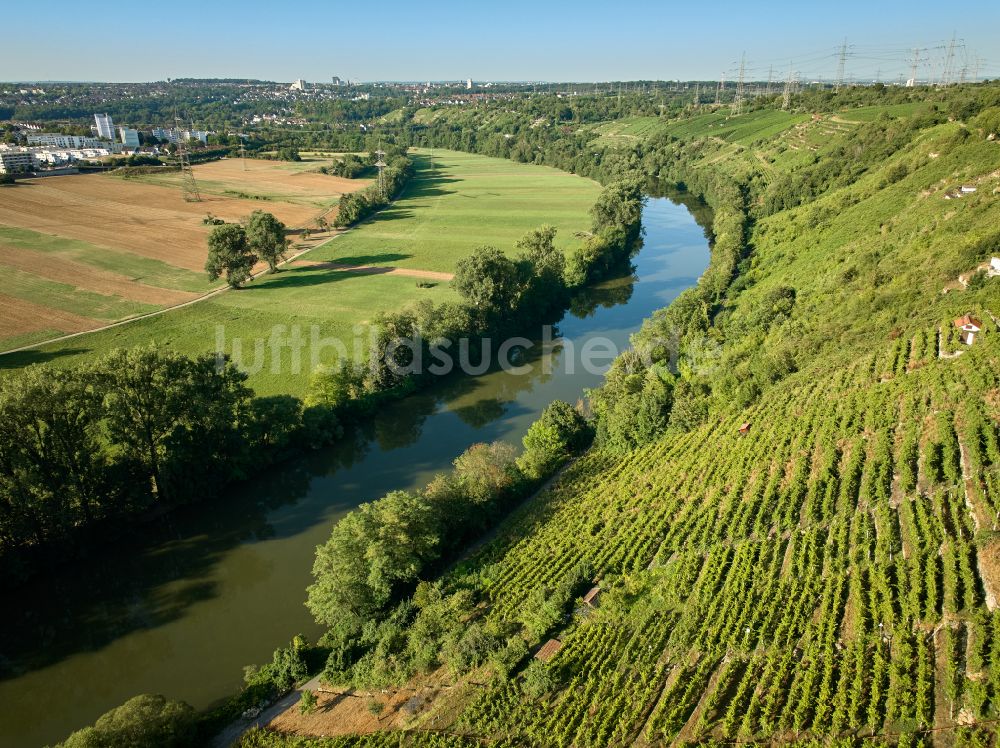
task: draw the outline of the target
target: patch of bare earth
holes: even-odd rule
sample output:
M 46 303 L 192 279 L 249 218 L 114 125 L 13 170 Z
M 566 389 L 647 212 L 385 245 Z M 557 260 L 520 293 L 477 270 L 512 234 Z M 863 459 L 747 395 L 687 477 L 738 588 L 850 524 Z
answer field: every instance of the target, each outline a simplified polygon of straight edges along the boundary
M 432 726 L 422 724 L 424 717 L 454 693 L 461 692 L 464 698 L 466 689 L 451 685 L 443 669 L 414 679 L 404 687 L 371 692 L 321 688 L 316 691 L 318 707 L 310 714 L 303 714 L 297 703 L 270 721 L 270 727 L 284 733 L 317 736 L 329 736 L 410 728 L 420 723 L 421 730 Z
M 1000 597 L 1000 539 L 995 539 L 990 541 L 977 551 L 977 562 L 980 576 L 983 582 L 985 595 L 985 602 L 990 610 L 996 610 L 997 602 Z
M 331 262 L 323 262 L 304 260 L 297 260 L 290 264 L 294 267 L 310 267 L 320 269 L 329 269 L 368 274 L 379 274 L 394 275 L 444 281 L 451 281 L 454 277 L 453 273 L 386 266 L 354 265 Z
M 0 243 L 0 266 L 14 268 L 53 281 L 73 286 L 79 289 L 140 302 L 158 305 L 172 305 L 195 298 L 197 294 L 179 290 L 165 289 L 144 284 L 122 275 L 51 254 L 9 246 Z
M 0 317 L 0 339 L 10 338 L 21 335 L 49 330 L 58 330 L 65 333 L 76 332 L 100 326 L 106 322 L 39 305 L 0 293 L 0 309 L 4 310 Z
M 315 171 L 289 169 L 280 163 L 250 159 L 244 165 L 241 160 L 223 159 L 198 165 L 193 168 L 196 178 L 225 184 L 227 188 L 237 190 L 244 189 L 249 192 L 275 193 L 292 198 L 333 200 L 343 194 L 358 191 L 370 184 L 371 180 L 350 179 L 328 175 Z M 316 169 L 323 165 L 317 162 Z

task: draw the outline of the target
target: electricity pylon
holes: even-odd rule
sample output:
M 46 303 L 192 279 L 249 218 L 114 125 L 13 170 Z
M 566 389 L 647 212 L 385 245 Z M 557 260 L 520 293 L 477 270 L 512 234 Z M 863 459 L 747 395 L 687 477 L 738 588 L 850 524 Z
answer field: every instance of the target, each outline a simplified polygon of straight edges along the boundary
M 785 84 L 783 94 L 783 102 L 782 109 L 785 110 L 789 109 L 792 94 L 793 72 L 792 64 L 790 63 L 788 74 Z
M 846 36 L 845 38 L 840 53 L 837 75 L 834 92 L 839 92 L 843 86 L 845 74 L 847 51 L 848 48 Z
M 177 136 L 177 158 L 180 166 L 181 176 L 181 186 L 183 198 L 186 202 L 201 202 L 200 192 L 193 172 L 187 150 L 186 144 L 177 125 L 180 121 L 175 112 L 175 132 Z
M 385 152 L 381 148 L 381 143 L 379 148 L 375 153 L 377 160 L 375 164 L 378 171 L 377 189 L 382 200 L 387 200 L 384 170 L 387 165 L 384 161 Z
M 745 68 L 745 51 L 741 57 L 736 90 L 732 112 L 733 115 L 738 115 L 742 113 L 745 90 L 744 84 Z

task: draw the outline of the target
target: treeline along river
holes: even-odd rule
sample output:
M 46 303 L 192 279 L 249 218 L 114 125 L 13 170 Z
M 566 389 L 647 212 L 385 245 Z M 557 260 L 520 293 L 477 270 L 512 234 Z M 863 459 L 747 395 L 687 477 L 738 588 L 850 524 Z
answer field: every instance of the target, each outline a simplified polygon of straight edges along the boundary
M 476 377 L 456 377 L 388 406 L 350 440 L 286 463 L 224 495 L 172 515 L 49 578 L 39 577 L 7 597 L 0 632 L 0 746 L 30 747 L 55 742 L 137 693 L 160 693 L 203 708 L 239 689 L 244 665 L 268 661 L 272 651 L 300 632 L 312 638 L 320 632 L 303 605 L 316 545 L 326 541 L 332 524 L 354 507 L 396 489 L 419 489 L 473 443 L 502 439 L 516 444 L 546 405 L 557 398 L 573 403 L 602 378 L 579 364 L 579 349 L 588 338 L 604 335 L 622 349 L 644 319 L 695 282 L 709 262 L 708 209 L 682 196 L 650 198 L 643 214 L 646 242 L 634 261 L 634 274 L 586 290 L 558 325 L 557 342 L 540 354 L 551 359 L 546 367 L 536 356 L 529 375 L 495 371 Z M 578 354 L 569 367 L 571 347 Z

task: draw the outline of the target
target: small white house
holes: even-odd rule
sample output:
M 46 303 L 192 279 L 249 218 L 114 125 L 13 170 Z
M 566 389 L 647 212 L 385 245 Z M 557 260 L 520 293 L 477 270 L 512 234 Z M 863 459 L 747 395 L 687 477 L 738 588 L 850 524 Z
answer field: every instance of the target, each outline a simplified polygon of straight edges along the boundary
M 980 332 L 982 328 L 982 322 L 978 319 L 967 314 L 955 320 L 953 325 L 960 330 L 960 339 L 965 345 L 970 346 L 974 343 L 976 334 Z
M 964 185 L 960 187 L 960 192 L 963 194 L 968 194 L 975 193 L 977 190 L 976 186 Z
M 993 257 L 990 262 L 990 265 L 988 269 L 988 275 L 992 277 L 995 276 L 1000 275 L 1000 257 Z

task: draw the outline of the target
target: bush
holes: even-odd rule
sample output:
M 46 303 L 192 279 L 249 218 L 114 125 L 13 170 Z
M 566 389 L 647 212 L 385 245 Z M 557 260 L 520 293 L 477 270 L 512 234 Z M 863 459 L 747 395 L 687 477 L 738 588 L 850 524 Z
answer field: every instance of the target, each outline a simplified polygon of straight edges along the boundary
M 524 678 L 522 684 L 522 690 L 525 695 L 532 699 L 539 699 L 551 692 L 555 685 L 555 681 L 548 667 L 539 661 L 534 661 L 525 669 Z
M 522 441 L 525 451 L 518 460 L 518 465 L 527 477 L 537 479 L 550 473 L 573 454 L 587 446 L 592 438 L 592 430 L 580 413 L 566 402 L 557 400 L 547 406 L 540 417 L 529 428 Z
M 300 702 L 300 713 L 305 715 L 312 714 L 316 709 L 318 700 L 314 691 L 308 690 L 303 690 Z

